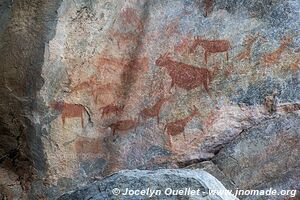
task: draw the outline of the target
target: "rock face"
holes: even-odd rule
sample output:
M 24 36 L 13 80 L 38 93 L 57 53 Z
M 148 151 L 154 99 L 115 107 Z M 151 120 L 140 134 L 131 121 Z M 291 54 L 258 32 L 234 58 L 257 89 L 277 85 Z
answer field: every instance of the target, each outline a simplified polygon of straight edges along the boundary
M 295 0 L 234 0 L 130 0 L 126 1 L 112 0 L 87 1 L 83 0 L 0 0 L 0 6 L 0 123 L 0 190 L 7 198 L 36 199 L 53 199 L 70 190 L 124 169 L 140 169 L 183 168 L 203 161 L 214 160 L 227 181 L 235 180 L 242 187 L 258 187 L 258 180 L 267 185 L 279 185 L 290 177 L 295 183 L 285 187 L 297 188 L 298 162 L 292 160 L 299 151 L 296 133 L 285 131 L 285 127 L 299 116 L 300 87 L 299 16 L 300 2 Z M 261 127 L 260 131 L 270 126 L 275 126 L 273 134 L 267 132 L 276 144 L 271 143 L 257 133 L 252 138 L 260 148 L 257 152 L 265 150 L 269 153 L 254 153 L 255 147 L 243 148 L 236 158 L 243 168 L 236 167 L 234 174 L 229 168 L 235 163 L 220 155 L 231 155 L 222 151 L 223 147 L 236 149 L 232 142 L 248 133 L 254 127 Z M 248 152 L 251 163 L 249 170 L 239 159 L 246 159 Z M 255 180 L 245 181 L 251 172 L 250 168 L 254 170 Z M 284 132 L 289 132 L 290 140 L 284 140 Z M 266 172 L 271 166 L 275 166 L 274 171 Z M 237 140 L 244 144 L 251 144 L 248 140 L 243 141 Z M 261 158 L 261 154 L 268 155 L 268 159 Z M 285 123 L 279 123 L 278 119 L 284 119 Z M 241 178 L 236 174 L 243 170 Z M 287 174 L 286 178 L 276 173 Z M 258 159 L 261 163 L 251 162 Z M 289 155 L 287 149 L 294 153 Z
M 216 190 L 225 190 L 225 187 L 215 178 L 207 172 L 199 170 L 189 170 L 185 169 L 173 170 L 163 170 L 150 171 L 146 170 L 133 170 L 121 171 L 100 181 L 94 183 L 71 193 L 63 195 L 59 200 L 75 200 L 90 199 L 94 200 L 111 199 L 131 199 L 171 199 L 212 200 L 238 200 L 235 196 L 229 194 L 227 195 L 210 195 L 209 190 L 213 191 Z M 145 190 L 145 194 L 141 193 L 138 195 L 132 195 L 129 191 L 140 191 Z M 194 193 L 190 192 L 194 189 Z
M 47 175 L 47 157 L 42 139 L 42 135 L 47 132 L 43 124 L 48 122 L 42 120 L 43 113 L 49 109 L 43 104 L 38 103 L 38 94 L 44 83 L 41 75 L 45 52 L 45 44 L 54 38 L 57 18 L 57 11 L 60 6 L 60 1 L 44 0 L 27 0 L 23 1 L 1 0 L 0 5 L 0 92 L 0 182 L 0 199 L 26 199 L 30 197 L 31 184 L 34 180 L 41 179 Z
M 271 188 L 276 189 L 279 191 L 288 188 L 292 190 L 300 191 L 300 162 L 299 158 L 300 150 L 300 117 L 297 113 L 284 116 L 278 116 L 268 120 L 264 121 L 256 127 L 254 127 L 246 131 L 237 139 L 225 148 L 220 151 L 217 156 L 213 158 L 213 162 L 218 166 L 220 170 L 236 184 L 236 187 L 246 189 L 266 189 Z M 283 199 L 282 195 L 277 197 L 273 197 L 273 199 Z M 248 197 L 245 199 L 255 199 L 255 197 Z
M 205 171 L 209 173 L 219 180 L 226 188 L 226 189 L 230 190 L 234 190 L 237 188 L 233 181 L 229 178 L 220 170 L 216 164 L 211 161 L 203 161 L 205 162 L 201 162 L 190 165 L 187 167 L 185 168 L 192 169 L 200 169 Z

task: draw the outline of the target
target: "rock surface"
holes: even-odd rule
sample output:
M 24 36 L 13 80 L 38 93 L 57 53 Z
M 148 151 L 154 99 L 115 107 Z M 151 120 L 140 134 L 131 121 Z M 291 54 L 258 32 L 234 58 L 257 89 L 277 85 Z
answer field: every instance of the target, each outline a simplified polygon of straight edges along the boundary
M 289 113 L 298 116 L 300 96 L 300 33 L 299 13 L 300 2 L 296 0 L 234 0 L 130 0 L 126 1 L 112 0 L 0 0 L 0 139 L 0 191 L 7 197 L 27 199 L 53 199 L 70 190 L 124 169 L 143 169 L 182 168 L 199 162 L 218 159 L 218 167 L 226 177 L 245 187 L 263 187 L 280 184 L 285 180 L 293 180 L 287 189 L 296 187 L 299 162 L 293 160 L 296 156 L 291 153 L 291 160 L 286 159 L 289 155 L 286 149 L 294 153 L 298 151 L 297 137 L 289 132 L 289 140 L 284 140 L 284 128 L 292 119 Z M 268 150 L 268 153 L 254 153 L 252 147 L 238 154 L 237 160 L 249 158 L 253 161 L 261 161 L 264 165 L 255 162 L 243 165 L 243 169 L 234 168 L 243 172 L 243 177 L 230 173 L 230 160 L 223 161 L 219 153 L 225 147 L 230 149 L 233 141 L 238 140 L 255 127 L 267 128 L 269 123 L 277 134 L 270 136 L 277 145 L 271 144 L 257 133 L 251 140 L 258 140 L 259 151 Z M 252 168 L 255 178 L 247 182 Z M 275 166 L 274 171 L 267 172 L 267 166 Z M 287 123 L 276 122 L 277 115 Z M 268 155 L 268 159 L 261 158 L 261 154 Z M 267 149 L 262 148 L 264 143 L 271 148 Z M 276 173 L 288 175 L 283 177 Z
M 190 165 L 187 167 L 185 168 L 190 169 L 200 169 L 205 171 L 209 173 L 219 180 L 225 187 L 226 189 L 230 190 L 234 190 L 237 188 L 233 181 L 224 174 L 218 167 L 218 166 L 211 161 L 203 161 L 205 162 L 201 162 L 194 164 Z
M 279 191 L 288 189 L 293 190 L 300 191 L 300 162 L 299 158 L 300 150 L 300 117 L 299 113 L 292 113 L 286 116 L 276 116 L 272 119 L 265 120 L 258 125 L 244 132 L 241 136 L 219 152 L 218 155 L 213 158 L 213 161 L 225 175 L 227 177 L 234 182 L 237 188 L 266 190 L 272 188 Z M 280 196 L 272 197 L 272 199 L 283 199 L 283 196 Z M 255 199 L 255 197 L 248 197 L 245 199 Z
M 66 194 L 59 198 L 59 200 L 77 200 L 89 199 L 93 200 L 112 199 L 122 199 L 126 200 L 141 199 L 177 199 L 206 200 L 237 200 L 237 198 L 232 195 L 209 195 L 209 190 L 225 190 L 225 187 L 215 178 L 207 172 L 199 170 L 189 170 L 185 169 L 174 170 L 170 169 L 170 170 L 163 169 L 161 170 L 152 171 L 144 170 L 121 171 L 102 180 L 75 191 L 69 194 Z M 137 191 L 147 190 L 148 188 L 153 191 L 139 195 L 131 195 L 126 189 Z M 116 192 L 115 188 L 119 189 L 120 194 L 114 196 L 113 191 Z M 191 193 L 191 189 L 195 191 L 195 194 Z M 183 193 L 177 192 L 183 189 Z

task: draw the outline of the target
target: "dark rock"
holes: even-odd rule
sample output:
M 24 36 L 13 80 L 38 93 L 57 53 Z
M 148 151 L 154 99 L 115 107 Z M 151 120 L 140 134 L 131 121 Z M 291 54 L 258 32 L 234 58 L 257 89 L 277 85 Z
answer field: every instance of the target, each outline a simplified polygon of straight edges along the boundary
M 105 159 L 101 158 L 95 158 L 97 159 L 90 160 L 86 160 L 81 162 L 81 166 L 83 169 L 86 175 L 89 177 L 95 176 L 102 173 L 107 164 L 107 161 Z

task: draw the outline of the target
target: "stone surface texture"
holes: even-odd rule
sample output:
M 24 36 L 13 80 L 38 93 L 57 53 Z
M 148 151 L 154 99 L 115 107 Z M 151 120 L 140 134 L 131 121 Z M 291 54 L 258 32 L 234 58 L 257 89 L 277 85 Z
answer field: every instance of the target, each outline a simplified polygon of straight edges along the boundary
M 217 177 L 226 187 L 253 188 L 264 189 L 270 187 L 299 190 L 299 156 L 300 65 L 300 25 L 299 20 L 300 0 L 294 0 L 122 0 L 0 0 L 0 192 L 4 199 L 56 199 L 66 192 L 103 178 L 121 170 L 150 170 L 176 168 L 202 168 Z M 286 197 L 275 197 L 282 200 Z
M 300 121 L 299 114 L 291 114 L 286 116 L 282 116 L 267 120 L 262 122 L 259 126 L 253 127 L 225 148 L 220 151 L 217 156 L 213 158 L 213 161 L 225 175 L 231 179 L 239 188 L 252 189 L 267 189 L 271 188 L 276 189 L 279 191 L 287 188 L 300 191 L 300 162 L 299 157 L 300 151 L 299 147 L 300 143 L 300 136 L 299 132 L 300 128 Z M 282 199 L 282 197 L 273 197 L 273 199 Z M 255 199 L 255 197 L 248 197 L 245 199 Z M 299 198 L 299 193 L 297 197 Z
M 237 200 L 237 198 L 232 195 L 209 195 L 209 190 L 225 190 L 225 187 L 215 178 L 208 173 L 202 170 L 172 169 L 161 169 L 156 171 L 140 170 L 133 170 L 121 171 L 98 182 L 96 182 L 72 193 L 63 195 L 59 200 L 73 200 L 90 199 L 94 200 L 111 199 L 171 199 L 211 200 Z M 139 195 L 133 196 L 127 195 L 126 189 L 143 191 L 149 185 L 153 191 L 162 191 L 154 193 L 152 197 L 150 192 L 146 195 Z M 181 195 L 175 190 L 179 190 L 189 188 L 192 190 L 199 191 L 198 195 Z M 112 190 L 116 188 L 120 189 L 120 195 L 113 195 Z M 170 195 L 169 187 L 174 191 L 174 195 Z

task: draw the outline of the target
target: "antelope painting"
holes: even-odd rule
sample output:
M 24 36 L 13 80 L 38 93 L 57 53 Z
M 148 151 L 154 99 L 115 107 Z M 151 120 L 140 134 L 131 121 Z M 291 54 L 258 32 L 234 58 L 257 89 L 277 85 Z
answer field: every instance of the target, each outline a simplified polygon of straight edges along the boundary
M 111 83 L 101 84 L 97 81 L 97 79 L 95 75 L 94 75 L 89 78 L 89 79 L 78 84 L 73 87 L 72 86 L 71 93 L 78 92 L 90 92 L 93 97 L 95 103 L 98 104 L 98 100 L 101 95 L 103 98 L 103 94 L 108 95 L 112 94 L 115 89 L 116 89 L 116 85 L 115 83 L 113 87 Z
M 206 65 L 208 63 L 208 59 L 211 54 L 220 53 L 226 53 L 226 59 L 228 62 L 229 58 L 228 52 L 231 48 L 230 42 L 227 40 L 210 40 L 204 39 L 198 36 L 196 36 L 195 35 L 194 40 L 190 48 L 190 53 L 194 53 L 197 47 L 200 46 L 204 49 L 204 56 Z
M 252 48 L 254 44 L 257 40 L 259 36 L 258 32 L 257 34 L 246 36 L 246 37 L 243 42 L 244 50 L 235 57 L 236 60 L 244 61 L 245 60 L 249 60 L 250 63 L 251 59 L 251 54 Z
M 281 40 L 280 45 L 274 52 L 268 53 L 263 54 L 260 60 L 260 64 L 263 66 L 267 67 L 271 65 L 278 64 L 280 60 L 282 54 L 292 42 L 293 41 L 291 37 L 283 37 Z
M 184 118 L 177 120 L 176 121 L 167 123 L 164 129 L 164 133 L 166 132 L 169 137 L 169 145 L 172 149 L 172 142 L 173 144 L 172 137 L 180 134 L 183 133 L 184 140 L 186 140 L 185 136 L 184 131 L 185 128 L 189 121 L 190 122 L 193 118 L 193 117 L 199 114 L 198 110 L 194 105 L 194 110 L 192 111 L 190 115 Z
M 169 53 L 164 54 L 166 55 L 161 55 L 155 62 L 157 66 L 165 68 L 167 71 L 172 80 L 171 87 L 176 86 L 187 90 L 191 90 L 200 86 L 202 84 L 204 88 L 209 95 L 210 97 L 209 85 L 212 80 L 212 74 L 207 68 L 197 67 L 180 62 L 176 61 L 171 58 Z
M 166 103 L 169 99 L 170 98 L 160 98 L 154 105 L 148 108 L 144 108 L 141 112 L 140 114 L 143 119 L 153 118 L 155 117 L 157 118 L 157 122 L 159 125 L 159 115 L 161 108 L 165 102 Z
M 125 106 L 124 105 L 120 106 L 112 104 L 109 104 L 109 105 L 102 107 L 99 109 L 101 111 L 102 109 L 101 118 L 102 118 L 106 115 L 108 115 L 112 113 L 115 113 L 113 114 L 117 115 L 123 112 Z
M 92 123 L 90 114 L 86 108 L 82 105 L 78 104 L 71 104 L 63 102 L 53 102 L 55 103 L 50 103 L 50 107 L 60 112 L 61 112 L 61 117 L 63 125 L 64 126 L 67 118 L 80 118 L 82 127 L 82 129 L 84 125 L 84 121 L 83 116 L 85 112 L 88 116 L 88 120 L 91 124 Z

